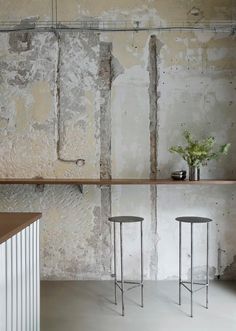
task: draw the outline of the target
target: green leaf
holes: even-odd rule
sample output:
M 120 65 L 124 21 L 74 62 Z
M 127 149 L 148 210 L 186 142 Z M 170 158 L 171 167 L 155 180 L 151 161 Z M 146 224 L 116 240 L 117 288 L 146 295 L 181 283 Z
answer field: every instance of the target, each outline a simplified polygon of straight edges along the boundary
M 184 130 L 183 135 L 187 143 L 187 146 L 172 146 L 169 148 L 169 152 L 178 154 L 191 166 L 195 166 L 199 167 L 201 165 L 205 165 L 207 161 L 214 159 L 217 160 L 221 155 L 225 155 L 229 152 L 230 145 L 229 143 L 222 145 L 216 151 L 214 150 L 215 138 L 211 136 L 201 140 L 195 140 L 189 130 Z

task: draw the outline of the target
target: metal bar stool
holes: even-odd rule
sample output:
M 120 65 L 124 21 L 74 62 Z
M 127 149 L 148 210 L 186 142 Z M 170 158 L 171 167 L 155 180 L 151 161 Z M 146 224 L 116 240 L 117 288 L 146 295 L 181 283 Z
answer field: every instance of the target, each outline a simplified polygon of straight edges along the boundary
M 208 309 L 208 299 L 209 277 L 209 224 L 212 220 L 208 218 L 189 216 L 185 216 L 187 217 L 177 217 L 176 219 L 179 223 L 179 305 L 181 305 L 181 285 L 191 293 L 191 312 L 190 316 L 193 317 L 193 293 L 201 289 L 206 288 L 206 309 Z M 206 265 L 206 281 L 205 283 L 195 282 L 193 280 L 193 224 L 200 224 L 202 223 L 206 223 L 207 225 L 207 242 Z M 191 269 L 190 281 L 182 281 L 182 276 L 181 272 L 182 264 L 181 258 L 182 259 L 181 253 L 182 239 L 182 223 L 190 223 L 191 227 L 191 266 L 190 271 Z M 192 285 L 197 285 L 201 286 L 201 287 L 194 290 Z M 190 285 L 190 288 L 187 286 Z
M 122 304 L 122 316 L 124 316 L 124 293 L 125 289 L 124 288 L 124 284 L 132 284 L 132 286 L 125 290 L 127 291 L 137 287 L 141 287 L 141 307 L 143 307 L 143 228 L 142 224 L 144 219 L 140 217 L 130 216 L 118 216 L 116 217 L 110 217 L 108 221 L 113 222 L 113 230 L 114 242 L 113 246 L 114 250 L 114 282 L 115 302 L 116 306 L 117 304 L 117 287 L 119 288 L 121 292 Z M 141 282 L 127 281 L 124 280 L 123 271 L 124 271 L 123 264 L 123 228 L 122 230 L 123 223 L 138 223 L 136 222 L 140 222 L 141 251 Z M 120 248 L 121 270 L 121 280 L 119 281 L 117 280 L 116 267 L 116 223 L 120 223 Z

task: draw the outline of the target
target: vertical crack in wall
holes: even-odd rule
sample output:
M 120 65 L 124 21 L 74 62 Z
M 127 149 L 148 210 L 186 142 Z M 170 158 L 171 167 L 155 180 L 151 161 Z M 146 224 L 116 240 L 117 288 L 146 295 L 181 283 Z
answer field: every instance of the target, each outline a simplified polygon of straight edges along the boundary
M 149 43 L 149 63 L 148 67 L 150 84 L 149 82 L 149 97 L 150 111 L 149 115 L 150 125 L 149 129 L 150 131 L 150 178 L 153 179 L 157 178 L 157 155 L 158 133 L 158 100 L 160 96 L 158 89 L 159 76 L 158 67 L 158 62 L 161 48 L 163 44 L 159 41 L 155 35 L 151 35 Z M 158 265 L 158 258 L 157 245 L 158 241 L 157 228 L 157 189 L 156 185 L 150 185 L 151 211 L 151 232 L 153 235 L 153 251 L 151 256 L 150 269 L 151 279 L 157 279 Z
M 111 66 L 112 58 L 112 43 L 102 42 L 101 41 L 100 46 L 99 82 L 100 96 L 100 147 L 100 179 L 111 179 L 111 113 L 110 106 L 111 96 L 112 70 Z M 102 254 L 101 258 L 102 274 L 107 276 L 111 271 L 111 232 L 110 225 L 107 218 L 111 215 L 111 186 L 101 186 L 101 235 L 102 241 L 101 254 Z

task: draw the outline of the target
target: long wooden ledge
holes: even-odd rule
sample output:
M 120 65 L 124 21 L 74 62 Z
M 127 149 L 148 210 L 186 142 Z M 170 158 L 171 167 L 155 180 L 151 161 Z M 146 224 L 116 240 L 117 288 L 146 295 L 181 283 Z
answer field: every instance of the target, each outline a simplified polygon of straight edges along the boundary
M 54 185 L 203 185 L 210 185 L 214 184 L 215 185 L 236 184 L 236 179 L 211 179 L 207 180 L 205 179 L 198 181 L 181 180 L 163 179 L 97 179 L 67 178 L 0 178 L 0 184 L 4 185 L 11 184 L 28 184 L 43 185 L 47 184 Z
M 1 212 L 0 215 L 0 244 L 1 244 L 9 239 L 24 229 L 31 224 L 38 220 L 42 217 L 42 213 L 11 213 Z

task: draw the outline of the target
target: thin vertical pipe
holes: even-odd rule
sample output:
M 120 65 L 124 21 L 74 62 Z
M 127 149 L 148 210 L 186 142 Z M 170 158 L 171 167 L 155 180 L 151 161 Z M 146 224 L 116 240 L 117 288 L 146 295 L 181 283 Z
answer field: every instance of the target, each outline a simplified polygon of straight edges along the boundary
M 113 224 L 113 233 L 114 245 L 113 243 L 114 247 L 114 285 L 115 301 L 116 306 L 117 304 L 117 280 L 116 263 L 116 225 L 114 221 Z
M 193 223 L 191 223 L 191 317 L 193 317 Z
M 181 305 L 181 291 L 182 275 L 182 222 L 179 222 L 179 305 Z
M 122 226 L 122 222 L 120 222 L 120 247 L 121 263 L 121 288 L 122 304 L 122 316 L 124 316 L 124 286 L 123 269 L 123 241 Z
M 206 270 L 206 309 L 208 309 L 208 299 L 209 283 L 209 223 L 207 223 L 207 253 Z
M 143 301 L 143 277 L 144 279 L 143 274 L 143 224 L 141 223 L 143 223 L 141 220 L 140 224 L 140 228 L 141 250 L 141 307 L 143 307 L 144 306 Z

